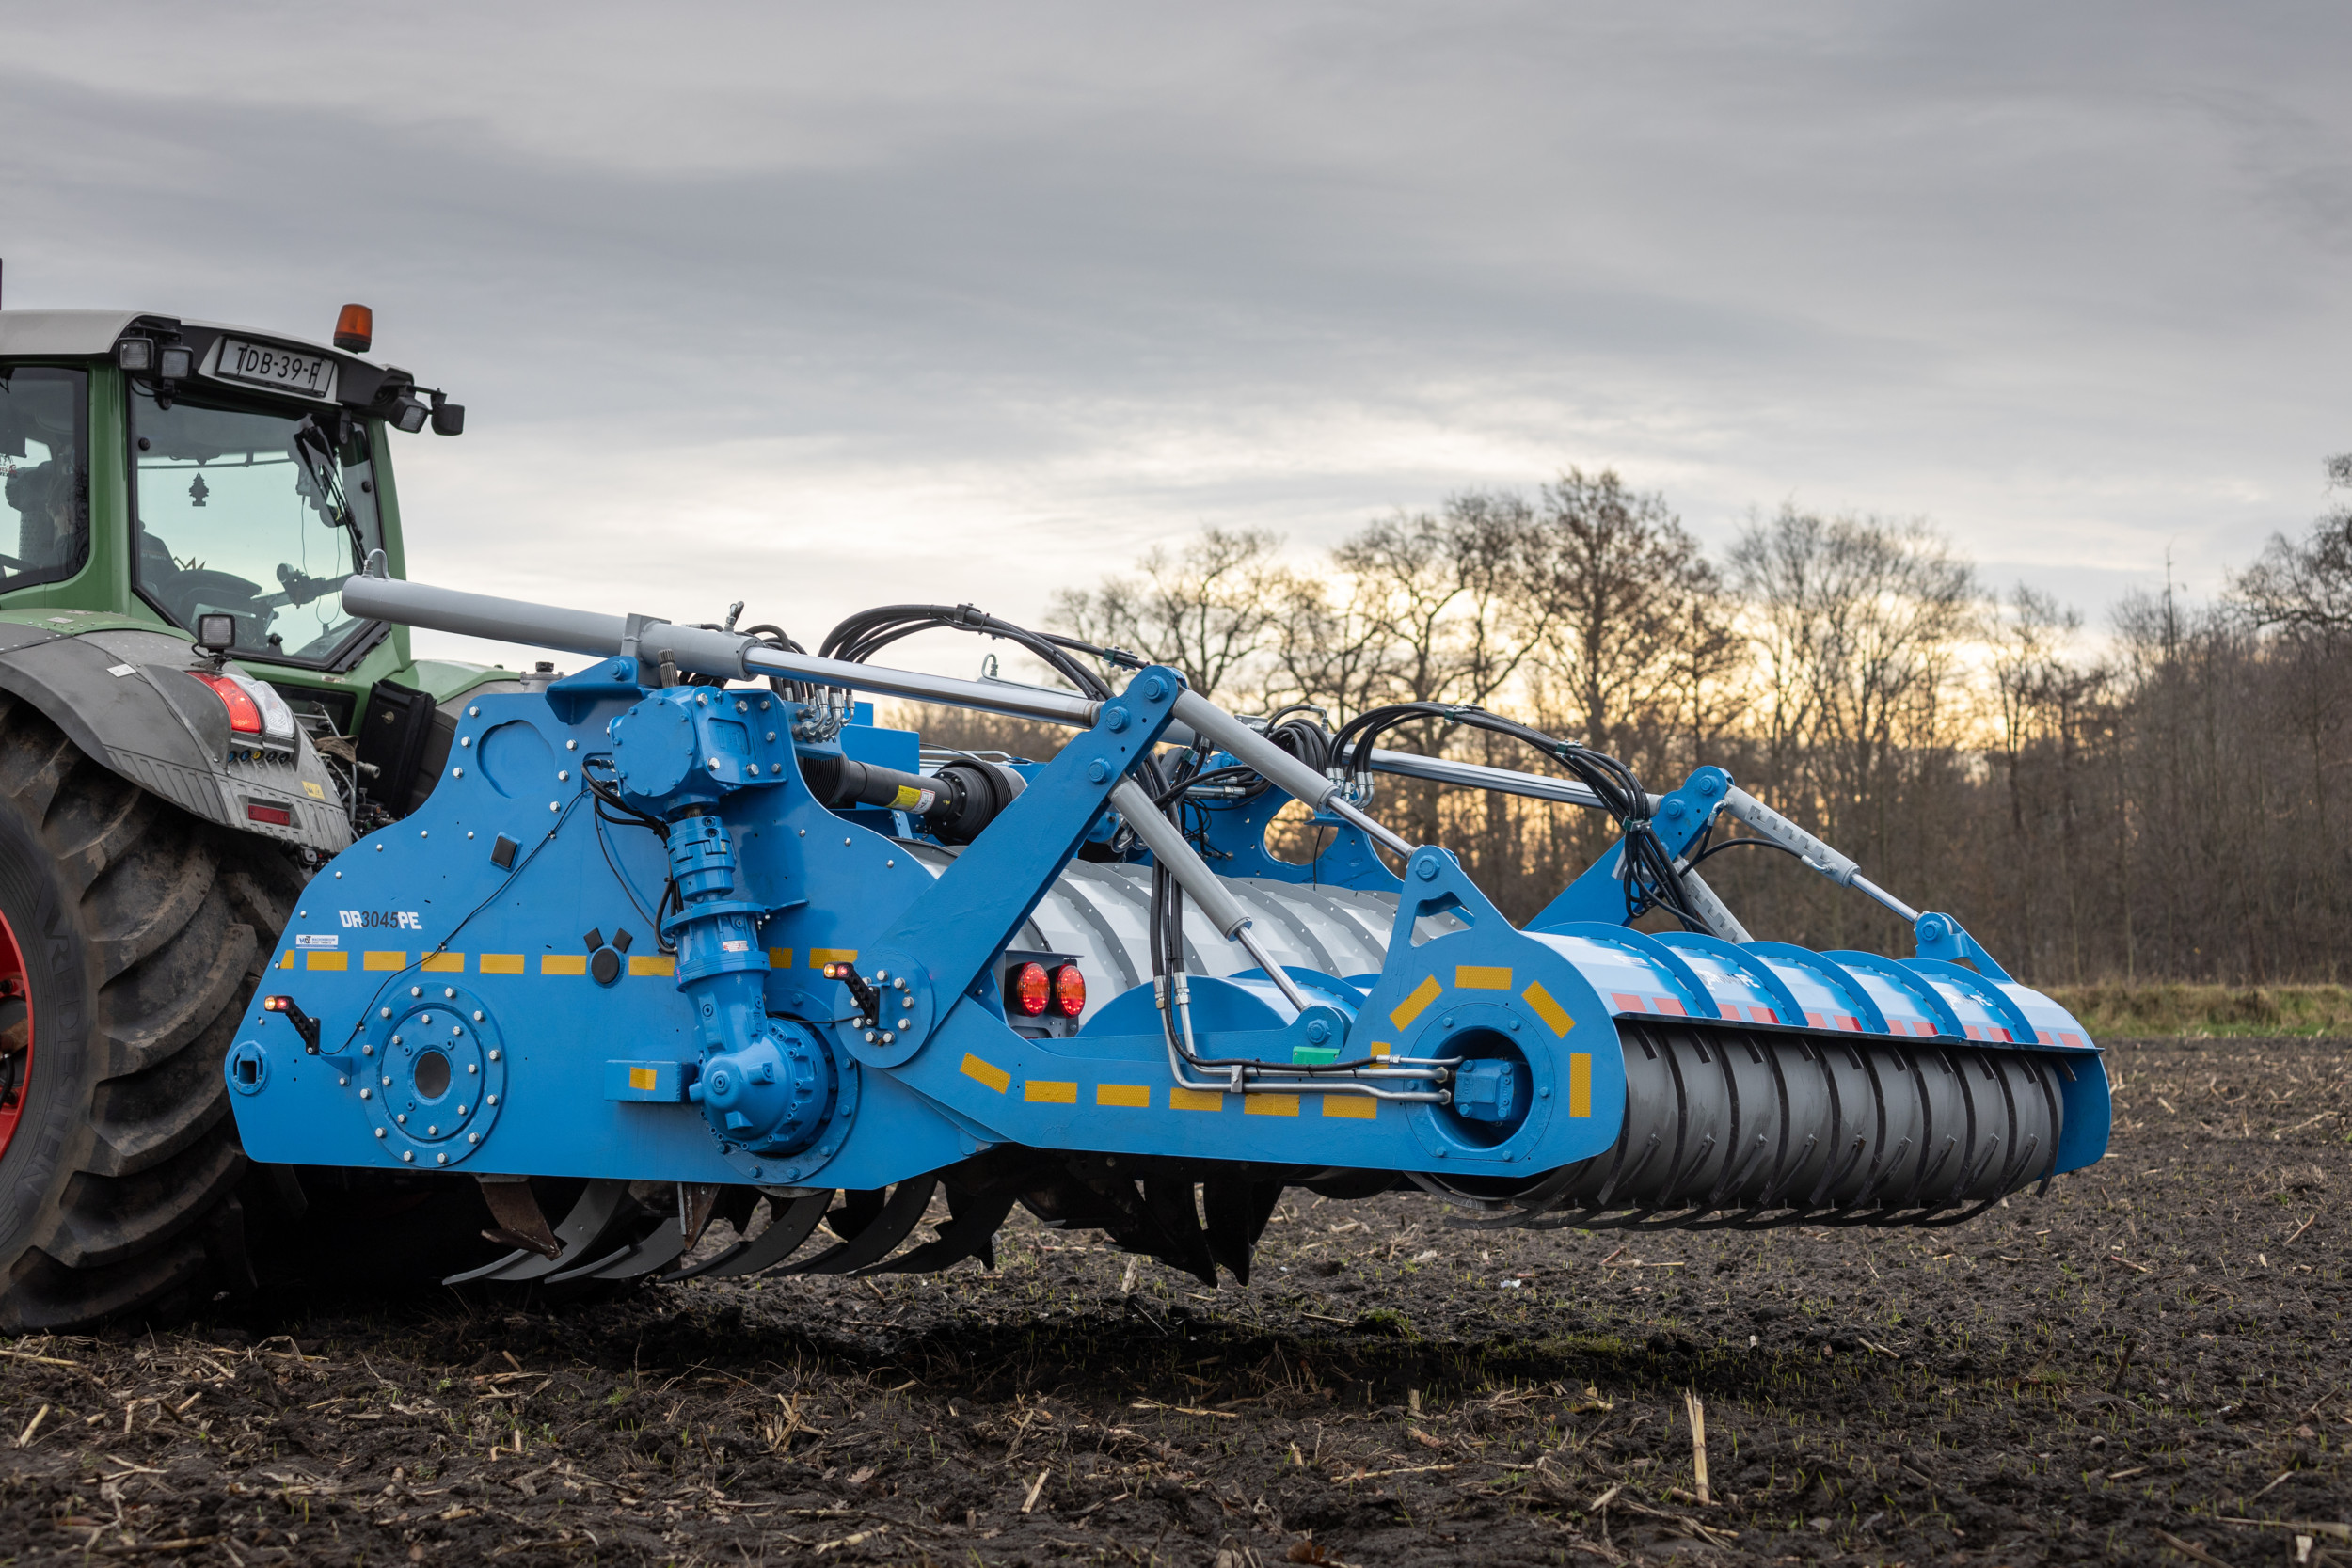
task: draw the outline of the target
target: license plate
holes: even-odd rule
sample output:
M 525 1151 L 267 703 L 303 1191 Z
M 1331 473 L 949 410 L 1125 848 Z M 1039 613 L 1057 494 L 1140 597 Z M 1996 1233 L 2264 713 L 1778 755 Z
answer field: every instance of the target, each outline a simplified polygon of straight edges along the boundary
M 327 401 L 335 398 L 339 367 L 331 357 L 233 339 L 221 339 L 213 374 L 217 378 L 273 388 Z

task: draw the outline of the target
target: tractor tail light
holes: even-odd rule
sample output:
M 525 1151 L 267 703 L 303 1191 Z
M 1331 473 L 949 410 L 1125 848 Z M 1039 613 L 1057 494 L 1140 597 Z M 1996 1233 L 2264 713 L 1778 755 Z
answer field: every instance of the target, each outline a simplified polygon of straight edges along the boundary
M 1011 974 L 1013 1005 L 1022 1014 L 1032 1017 L 1041 1016 L 1046 1012 L 1052 997 L 1053 988 L 1048 973 L 1042 964 L 1029 960 L 1017 966 Z
M 227 675 L 191 672 L 192 677 L 211 689 L 227 709 L 233 733 L 260 736 L 264 733 L 263 719 L 258 703 L 238 682 Z
M 372 348 L 373 316 L 371 308 L 361 304 L 347 303 L 340 310 L 333 337 L 334 347 L 352 353 L 364 354 Z
M 1083 974 L 1075 963 L 1065 963 L 1052 972 L 1054 1006 L 1063 1017 L 1075 1018 L 1084 1011 L 1086 1005 L 1086 986 Z

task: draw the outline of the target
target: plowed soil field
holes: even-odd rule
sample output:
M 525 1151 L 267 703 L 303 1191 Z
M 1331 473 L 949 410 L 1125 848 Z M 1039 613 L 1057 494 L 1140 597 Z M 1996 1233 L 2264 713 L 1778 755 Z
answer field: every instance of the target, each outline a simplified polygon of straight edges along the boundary
M 944 1276 L 695 1283 L 572 1307 L 425 1293 L 402 1302 L 274 1292 L 186 1320 L 0 1345 L 0 1558 L 11 1562 L 368 1563 L 1348 1563 L 2181 1561 L 2352 1565 L 2352 1356 L 2344 1259 L 2352 1230 L 2352 1047 L 2342 1040 L 2122 1043 L 2117 1137 L 2107 1162 L 1955 1229 L 1494 1233 L 1455 1227 L 1430 1199 L 1286 1200 L 1247 1288 L 1199 1282 L 1016 1215 L 992 1274 L 968 1261 Z

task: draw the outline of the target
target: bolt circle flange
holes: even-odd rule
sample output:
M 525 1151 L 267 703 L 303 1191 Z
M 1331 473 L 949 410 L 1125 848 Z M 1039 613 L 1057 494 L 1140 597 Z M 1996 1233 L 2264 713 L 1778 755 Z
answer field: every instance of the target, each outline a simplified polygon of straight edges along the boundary
M 357 1100 L 377 1134 L 373 1138 L 387 1164 L 439 1167 L 459 1165 L 485 1143 L 507 1100 L 508 1054 L 495 1019 L 482 999 L 463 988 L 427 985 L 421 996 L 403 998 L 388 1019 L 376 1008 L 362 1038 L 373 1051 L 360 1055 L 345 1092 Z

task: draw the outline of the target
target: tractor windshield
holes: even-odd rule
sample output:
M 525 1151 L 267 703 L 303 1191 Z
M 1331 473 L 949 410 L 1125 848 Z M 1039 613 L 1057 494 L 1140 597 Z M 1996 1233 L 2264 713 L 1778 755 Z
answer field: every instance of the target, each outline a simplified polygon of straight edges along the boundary
M 235 616 L 237 652 L 273 659 L 331 664 L 363 626 L 342 610 L 340 587 L 380 542 L 369 428 L 336 410 L 298 412 L 177 397 L 167 402 L 135 382 L 132 396 L 133 497 L 136 578 L 142 596 L 183 628 L 194 630 L 199 614 L 222 611 Z

